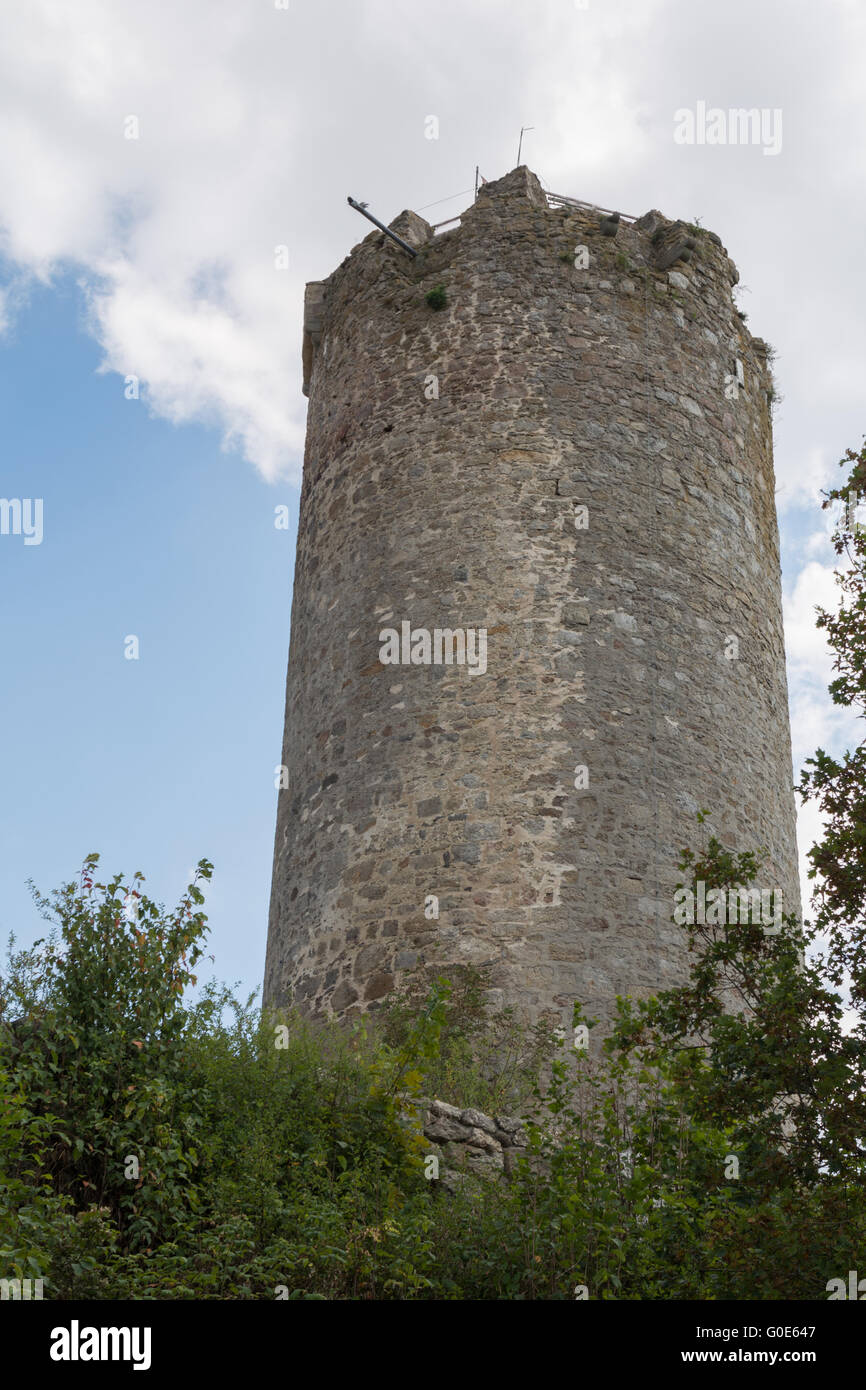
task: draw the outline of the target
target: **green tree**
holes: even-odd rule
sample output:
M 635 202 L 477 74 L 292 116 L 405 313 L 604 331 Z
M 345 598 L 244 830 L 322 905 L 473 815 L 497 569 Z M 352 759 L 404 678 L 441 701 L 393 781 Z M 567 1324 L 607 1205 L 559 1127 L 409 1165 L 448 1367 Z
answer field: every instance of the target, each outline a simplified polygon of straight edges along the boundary
M 815 924 L 829 939 L 828 962 L 834 984 L 847 984 L 861 1030 L 866 1002 L 866 746 L 863 742 L 837 760 L 820 748 L 808 762 L 799 786 L 804 802 L 814 798 L 826 821 L 822 837 L 810 851 L 810 878 L 815 879 Z M 858 453 L 848 449 L 839 466 L 850 470 L 843 485 L 827 492 L 824 507 L 842 503 L 833 541 L 837 555 L 845 559 L 835 575 L 840 591 L 840 607 L 835 615 L 819 608 L 817 626 L 825 631 L 833 651 L 836 675 L 829 688 L 835 704 L 856 710 L 860 719 L 866 712 L 866 531 L 853 503 L 866 494 L 866 443 Z
M 69 1198 L 75 1211 L 104 1207 L 110 1214 L 127 1248 L 145 1248 L 162 1239 L 171 1223 L 199 1201 L 195 1178 L 204 1109 L 201 1082 L 189 1064 L 185 1033 L 187 1014 L 181 999 L 203 950 L 201 940 L 206 930 L 200 881 L 211 877 L 211 865 L 204 860 L 177 908 L 169 914 L 140 891 L 141 873 L 127 887 L 119 875 L 106 884 L 95 882 L 98 855 L 86 858 L 79 882 L 66 884 L 46 899 L 34 891 L 35 901 L 55 931 L 26 952 L 10 952 L 8 970 L 0 985 L 0 1056 L 25 1104 L 27 1122 L 41 1135 L 43 1172 L 55 1194 Z

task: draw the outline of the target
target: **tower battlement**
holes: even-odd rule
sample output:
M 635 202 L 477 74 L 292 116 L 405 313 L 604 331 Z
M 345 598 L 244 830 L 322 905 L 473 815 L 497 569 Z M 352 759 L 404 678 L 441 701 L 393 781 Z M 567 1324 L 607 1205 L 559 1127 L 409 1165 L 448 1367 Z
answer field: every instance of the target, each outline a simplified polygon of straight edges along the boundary
M 492 968 L 497 996 L 535 1017 L 549 1010 L 568 1022 L 575 998 L 607 1021 L 617 993 L 644 994 L 684 978 L 686 934 L 671 922 L 679 849 L 695 840 L 697 808 L 709 808 L 711 829 L 736 847 L 767 847 L 766 886 L 781 891 L 785 911 L 799 907 L 766 345 L 747 331 L 731 298 L 738 272 L 716 235 L 651 212 L 634 221 L 550 198 L 524 166 L 482 190 L 455 228 L 439 233 L 412 211 L 390 224 L 417 252 L 415 257 L 372 231 L 326 280 L 306 287 L 303 357 L 309 412 L 297 554 L 283 756 L 289 783 L 279 798 L 264 1001 L 344 1015 L 377 1005 L 410 969 L 482 962 Z M 446 302 L 437 312 L 425 297 L 440 285 Z
M 739 273 L 715 232 L 666 217 L 655 208 L 637 220 L 575 201 L 568 205 L 545 193 L 531 171 L 522 166 L 494 183 L 482 184 L 477 199 L 447 231 L 439 233 L 417 213 L 406 210 L 391 222 L 390 227 L 417 250 L 414 261 L 380 232 L 372 231 L 325 282 L 311 282 L 306 288 L 304 324 L 304 393 L 309 395 L 312 371 L 326 322 L 337 318 L 345 298 L 384 289 L 387 280 L 428 289 L 459 272 L 463 261 L 469 270 L 485 250 L 508 259 L 508 244 L 519 238 L 572 267 L 577 246 L 592 248 L 595 274 L 585 271 L 584 289 L 603 281 L 607 270 L 613 290 L 630 296 L 638 291 L 633 276 L 648 277 L 654 296 L 668 295 L 676 319 L 680 314 L 698 323 L 706 316 L 717 318 L 720 306 L 731 306 L 728 350 L 753 357 L 759 377 L 766 373 L 767 344 L 750 334 L 732 302 L 731 288 L 739 282 Z M 692 296 L 706 296 L 708 315 L 703 314 Z M 669 278 L 669 270 L 688 282 L 685 286 Z

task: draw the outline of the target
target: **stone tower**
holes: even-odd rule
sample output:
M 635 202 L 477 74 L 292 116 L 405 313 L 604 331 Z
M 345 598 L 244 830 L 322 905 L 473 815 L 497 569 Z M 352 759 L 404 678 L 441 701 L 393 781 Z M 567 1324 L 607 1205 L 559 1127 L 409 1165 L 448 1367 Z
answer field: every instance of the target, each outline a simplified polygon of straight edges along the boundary
M 288 784 L 279 794 L 264 1002 L 346 1016 L 379 1002 L 414 967 L 489 963 L 498 1000 L 569 1022 L 574 999 L 606 1021 L 617 993 L 651 993 L 685 977 L 685 932 L 671 921 L 680 848 L 699 845 L 698 808 L 710 810 L 709 828 L 735 849 L 766 847 L 770 858 L 759 885 L 781 891 L 784 911 L 798 910 L 794 802 L 781 610 L 767 346 L 748 332 L 731 299 L 737 272 L 716 234 L 650 213 L 636 221 L 547 194 L 523 166 L 484 188 L 456 227 L 439 234 L 413 212 L 391 223 L 416 257 L 372 231 L 326 281 L 307 286 L 303 364 L 309 410 L 293 605 L 283 755 Z M 446 304 L 437 310 L 425 297 L 441 284 Z

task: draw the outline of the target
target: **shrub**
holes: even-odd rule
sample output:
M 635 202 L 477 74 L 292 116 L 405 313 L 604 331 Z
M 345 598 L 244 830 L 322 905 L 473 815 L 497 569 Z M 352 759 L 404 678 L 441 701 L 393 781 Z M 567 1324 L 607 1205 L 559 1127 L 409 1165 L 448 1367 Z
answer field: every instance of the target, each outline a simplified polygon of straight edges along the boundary
M 439 284 L 426 293 L 425 298 L 426 304 L 432 309 L 436 311 L 444 309 L 447 303 L 446 291 L 443 285 Z
M 345 1028 L 260 1009 L 212 982 L 193 1006 L 181 1003 L 207 927 L 196 881 L 171 915 L 141 896 L 137 914 L 125 921 L 122 880 L 95 884 L 93 855 L 80 880 L 47 899 L 62 936 L 10 956 L 0 995 L 0 1275 L 45 1278 L 49 1297 L 60 1299 L 520 1300 L 609 1299 L 824 1298 L 827 1280 L 855 1267 L 866 1231 L 863 1191 L 863 1036 L 841 1034 L 841 1004 L 803 960 L 803 932 L 790 917 L 778 936 L 753 928 L 690 928 L 692 968 L 688 984 L 637 1004 L 621 999 L 614 1033 L 601 1049 L 577 1048 L 544 1026 L 527 1033 L 508 1010 L 490 1011 L 488 971 L 465 969 L 451 982 L 417 977 L 381 1011 Z M 524 1116 L 529 1146 L 512 1152 L 509 1178 L 466 1178 L 453 1193 L 425 1179 L 426 1142 L 404 1112 L 407 1098 L 423 1093 L 475 1108 Z M 684 851 L 681 869 L 710 886 L 749 886 L 757 871 L 757 856 L 730 853 L 711 837 L 698 855 Z M 732 984 L 750 999 L 742 1013 L 724 1013 L 718 999 Z M 785 1131 L 779 1098 L 797 1096 L 795 1130 Z M 140 1155 L 139 1178 L 125 1177 L 125 1153 Z

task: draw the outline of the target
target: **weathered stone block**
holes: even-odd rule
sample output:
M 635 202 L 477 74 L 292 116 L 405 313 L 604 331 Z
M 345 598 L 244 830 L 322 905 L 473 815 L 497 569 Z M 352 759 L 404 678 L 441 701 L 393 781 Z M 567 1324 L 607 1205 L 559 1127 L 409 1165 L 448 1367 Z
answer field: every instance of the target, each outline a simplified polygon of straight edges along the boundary
M 469 1127 L 462 1124 L 458 1121 L 442 1116 L 430 1118 L 425 1125 L 424 1131 L 427 1136 L 441 1143 L 449 1142 L 466 1143 L 471 1132 Z
M 496 1122 L 490 1117 L 477 1110 L 469 1108 L 462 1111 L 460 1117 L 462 1123 L 471 1127 L 479 1129 L 493 1135 L 496 1130 Z

